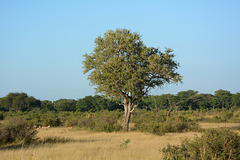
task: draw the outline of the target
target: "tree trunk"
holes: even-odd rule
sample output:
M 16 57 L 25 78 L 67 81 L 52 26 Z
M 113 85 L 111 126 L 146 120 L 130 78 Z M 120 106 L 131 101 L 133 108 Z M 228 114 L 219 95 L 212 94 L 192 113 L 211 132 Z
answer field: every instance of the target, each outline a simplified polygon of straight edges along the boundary
M 170 114 L 173 109 L 173 105 L 172 107 L 170 99 L 168 96 L 168 100 L 169 102 L 170 108 L 167 114 L 168 117 L 170 117 Z
M 131 100 L 130 98 L 128 102 L 126 97 L 125 99 L 124 97 L 124 131 L 128 132 L 129 130 L 129 125 L 132 109 L 133 105 L 134 105 Z
M 129 125 L 131 113 L 130 111 L 130 107 L 127 105 L 126 107 L 124 104 L 124 109 L 125 113 L 124 118 L 124 131 L 128 132 L 129 130 Z
M 170 114 L 173 108 L 172 106 L 171 106 L 167 114 L 168 117 L 170 117 Z

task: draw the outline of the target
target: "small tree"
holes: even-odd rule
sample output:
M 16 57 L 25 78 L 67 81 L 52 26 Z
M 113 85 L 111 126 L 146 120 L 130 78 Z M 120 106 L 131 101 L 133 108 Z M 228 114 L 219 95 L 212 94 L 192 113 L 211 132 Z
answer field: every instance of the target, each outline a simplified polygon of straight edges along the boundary
M 131 33 L 130 30 L 124 29 L 118 29 L 114 31 L 110 30 L 105 33 L 103 37 L 98 37 L 95 41 L 95 47 L 93 53 L 87 54 L 84 55 L 85 59 L 83 62 L 84 73 L 90 72 L 88 78 L 92 84 L 96 86 L 96 92 L 100 92 L 109 97 L 116 98 L 122 97 L 125 112 L 124 117 L 124 127 L 125 131 L 129 131 L 129 126 L 130 116 L 136 105 L 136 101 L 148 94 L 149 90 L 157 86 L 161 86 L 166 83 L 177 82 L 181 81 L 182 78 L 179 74 L 175 72 L 179 65 L 176 61 L 173 60 L 174 56 L 171 49 L 166 49 L 165 53 L 163 53 L 158 49 L 151 47 L 146 47 L 141 38 L 140 34 L 136 33 Z

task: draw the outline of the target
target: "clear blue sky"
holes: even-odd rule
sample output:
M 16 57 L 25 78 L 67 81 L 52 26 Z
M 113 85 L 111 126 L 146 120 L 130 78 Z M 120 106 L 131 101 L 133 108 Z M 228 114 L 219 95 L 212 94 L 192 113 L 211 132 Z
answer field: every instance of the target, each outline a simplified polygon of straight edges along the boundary
M 151 94 L 163 94 L 167 93 L 176 94 L 177 92 L 192 89 L 204 93 L 212 93 L 219 89 L 229 90 L 233 93 L 240 92 L 240 0 L 203 0 L 199 1 L 191 0 L 171 0 L 167 1 L 159 0 L 154 1 L 126 0 L 119 1 L 109 0 L 90 0 L 86 1 L 76 0 L 44 0 L 38 1 L 28 0 L 0 0 L 0 97 L 4 97 L 10 92 L 25 92 L 30 96 L 43 100 L 56 100 L 62 98 L 71 98 L 75 99 L 82 98 L 89 95 L 94 95 L 94 90 L 87 79 L 87 75 L 83 75 L 82 68 L 83 54 L 92 52 L 94 48 L 94 41 L 99 35 L 103 35 L 107 30 L 119 28 L 125 28 L 141 34 L 144 42 L 147 46 L 158 47 L 164 52 L 165 47 L 172 48 L 181 67 L 178 71 L 183 77 L 183 84 L 175 85 L 166 85 L 159 89 L 152 90 Z

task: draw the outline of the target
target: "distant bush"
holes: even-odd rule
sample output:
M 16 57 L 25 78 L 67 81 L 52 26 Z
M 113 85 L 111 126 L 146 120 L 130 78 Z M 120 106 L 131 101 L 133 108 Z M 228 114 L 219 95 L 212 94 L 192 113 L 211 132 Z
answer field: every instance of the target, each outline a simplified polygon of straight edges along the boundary
M 114 110 L 116 111 L 102 111 L 94 113 L 93 113 L 80 117 L 78 121 L 78 127 L 85 129 L 89 129 L 94 131 L 98 131 L 111 132 L 118 131 L 122 130 L 122 126 L 118 123 L 118 121 L 122 115 L 122 112 L 118 110 Z
M 117 111 L 103 111 L 99 113 L 95 118 L 95 126 L 94 130 L 98 131 L 111 132 L 118 131 L 122 130 L 122 126 L 118 123 L 118 121 L 120 117 L 122 112 L 121 113 Z
M 181 145 L 173 146 L 175 145 L 169 145 L 166 147 L 162 149 L 162 151 L 164 155 L 164 160 L 219 160 L 217 159 L 225 160 L 229 159 L 234 160 L 239 160 L 240 158 L 240 136 L 236 133 L 224 128 L 219 128 L 221 129 L 212 129 L 208 130 L 203 133 L 202 137 L 196 137 L 192 140 L 188 140 L 188 139 L 182 141 Z
M 32 124 L 28 122 L 24 119 L 20 117 L 11 117 L 10 119 L 6 120 L 3 124 L 0 129 L 0 146 L 13 143 L 28 144 L 36 140 L 36 136 L 37 132 L 34 128 Z
M 165 133 L 172 132 L 194 131 L 195 131 L 199 129 L 199 128 L 198 124 L 183 116 L 179 116 L 175 115 L 174 117 L 168 117 L 165 115 L 154 112 L 146 111 L 137 111 L 136 115 L 132 117 L 135 124 L 134 129 L 134 130 L 138 130 L 144 132 L 148 132 L 159 135 L 164 135 Z

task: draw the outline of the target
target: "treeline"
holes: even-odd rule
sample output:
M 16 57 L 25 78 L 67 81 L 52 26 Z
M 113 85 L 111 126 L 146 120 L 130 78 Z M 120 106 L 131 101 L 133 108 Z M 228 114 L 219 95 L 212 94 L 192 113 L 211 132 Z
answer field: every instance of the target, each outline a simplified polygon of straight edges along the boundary
M 145 108 L 148 110 L 153 110 L 168 109 L 173 108 L 177 110 L 201 110 L 205 109 L 205 110 L 209 109 L 222 108 L 229 109 L 232 107 L 240 107 L 240 93 L 233 94 L 229 91 L 220 89 L 220 90 L 215 91 L 215 95 L 209 94 L 202 94 L 204 93 L 199 94 L 198 91 L 191 90 L 178 92 L 176 95 L 169 94 L 165 94 L 157 96 L 149 96 L 143 97 L 143 98 L 139 103 L 139 107 L 141 108 Z
M 29 111 L 33 110 L 54 111 L 71 111 L 90 112 L 94 112 L 102 110 L 107 110 L 111 111 L 117 109 L 122 109 L 123 107 L 117 102 L 110 99 L 104 98 L 98 95 L 92 96 L 87 96 L 83 98 L 78 100 L 70 99 L 60 99 L 56 101 L 51 102 L 53 101 L 45 100 L 41 101 L 31 96 L 29 96 L 25 93 L 9 93 L 7 96 L 0 98 L 0 111 Z
M 108 110 L 110 111 L 118 109 L 123 110 L 123 106 L 121 104 L 121 99 L 116 101 L 96 95 L 94 96 L 87 96 L 81 99 L 76 100 L 72 99 L 60 99 L 56 101 L 51 101 L 45 100 L 41 101 L 31 96 L 29 96 L 25 93 L 9 93 L 7 96 L 0 98 L 0 110 L 5 112 L 10 111 L 30 111 L 34 110 L 51 111 L 71 111 L 90 112 L 94 112 L 104 110 Z M 170 94 L 165 94 L 154 96 L 152 95 L 143 97 L 138 103 L 138 109 L 145 109 L 154 111 L 158 111 L 163 109 L 188 110 L 198 110 L 220 108 L 224 108 L 228 109 L 234 106 L 236 107 L 240 107 L 240 93 L 233 94 L 229 91 L 220 89 L 216 91 L 214 95 L 210 94 L 199 94 L 198 91 L 191 90 L 178 92 L 176 95 Z

